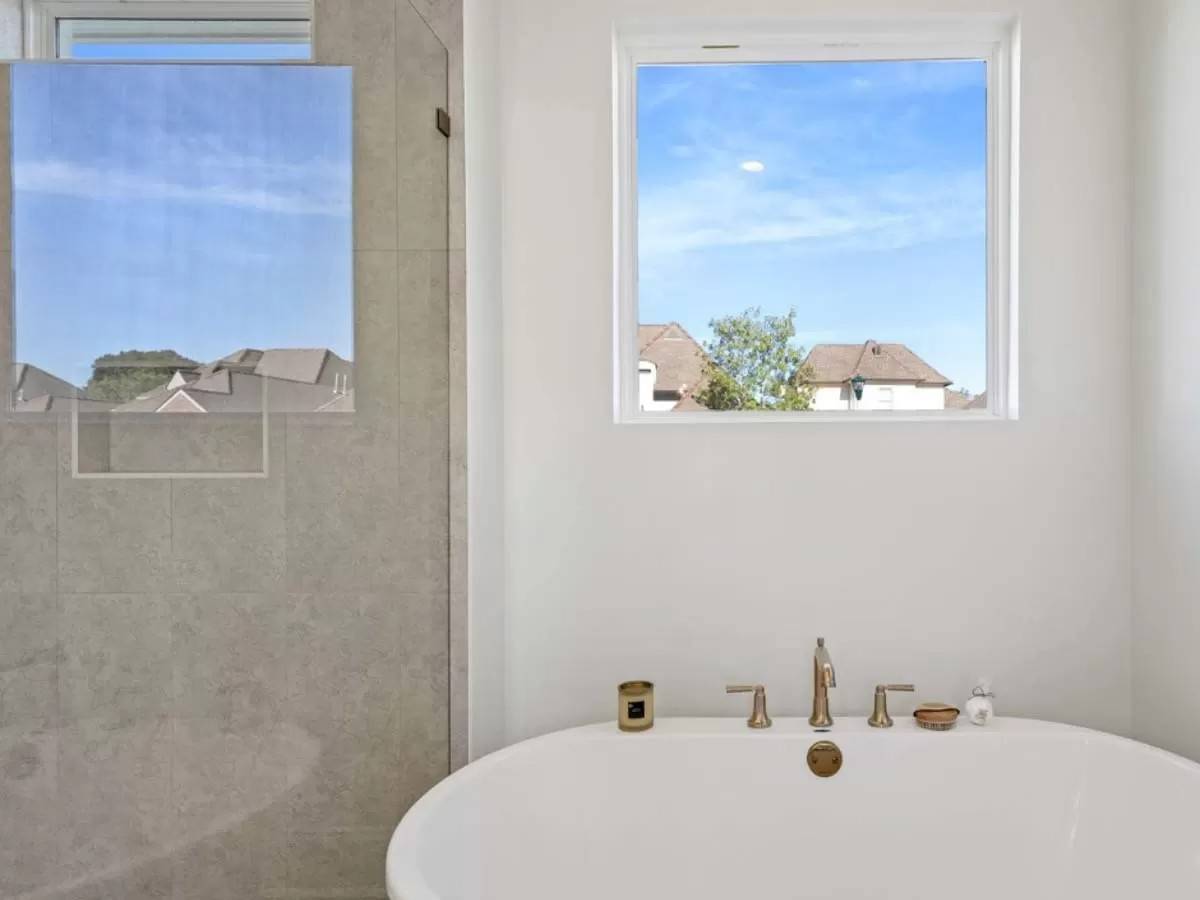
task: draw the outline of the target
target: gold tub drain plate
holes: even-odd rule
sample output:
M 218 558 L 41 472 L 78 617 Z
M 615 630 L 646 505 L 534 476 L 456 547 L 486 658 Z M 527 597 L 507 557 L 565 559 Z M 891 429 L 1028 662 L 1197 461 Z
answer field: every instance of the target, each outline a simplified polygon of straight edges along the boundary
M 841 769 L 843 762 L 843 756 L 839 746 L 829 741 L 819 741 L 811 746 L 807 754 L 807 762 L 812 774 L 822 778 L 828 778 L 837 774 Z

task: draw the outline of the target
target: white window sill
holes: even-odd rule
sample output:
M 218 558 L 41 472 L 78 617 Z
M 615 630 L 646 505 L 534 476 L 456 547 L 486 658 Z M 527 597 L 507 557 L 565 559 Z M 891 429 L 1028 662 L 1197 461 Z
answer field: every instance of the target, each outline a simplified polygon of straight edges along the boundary
M 986 410 L 969 411 L 951 410 L 947 411 L 861 412 L 761 412 L 641 412 L 618 419 L 618 424 L 662 426 L 681 425 L 735 425 L 740 426 L 766 424 L 815 425 L 907 424 L 912 423 L 930 424 L 997 423 L 1015 421 L 1017 416 L 1003 417 Z

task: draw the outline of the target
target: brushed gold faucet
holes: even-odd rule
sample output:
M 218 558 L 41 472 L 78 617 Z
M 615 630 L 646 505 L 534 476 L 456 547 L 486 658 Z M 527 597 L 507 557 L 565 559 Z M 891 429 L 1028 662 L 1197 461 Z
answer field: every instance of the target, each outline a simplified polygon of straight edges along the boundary
M 888 712 L 887 703 L 887 695 L 888 691 L 901 692 L 913 692 L 916 688 L 911 684 L 887 684 L 885 685 L 877 685 L 875 689 L 873 714 L 868 719 L 869 726 L 877 728 L 891 728 L 894 723 Z
M 818 639 L 817 646 L 814 653 L 813 662 L 814 681 L 813 690 L 813 710 L 809 722 L 813 727 L 827 728 L 833 725 L 833 719 L 829 712 L 828 689 L 836 686 L 835 671 L 823 637 Z
M 752 712 L 747 721 L 748 727 L 754 729 L 765 729 L 771 727 L 772 721 L 767 714 L 765 686 L 761 685 L 727 685 L 726 690 L 727 694 L 742 693 L 748 693 L 753 692 L 753 705 Z

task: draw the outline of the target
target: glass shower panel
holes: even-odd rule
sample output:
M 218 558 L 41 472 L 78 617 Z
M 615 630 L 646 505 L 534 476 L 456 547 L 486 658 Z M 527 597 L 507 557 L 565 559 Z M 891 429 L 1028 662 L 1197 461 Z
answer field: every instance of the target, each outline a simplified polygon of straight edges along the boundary
M 449 509 L 448 150 L 436 110 L 447 105 L 447 52 L 409 3 L 314 0 L 311 65 L 34 63 L 0 66 L 0 96 L 11 100 L 11 115 L 0 115 L 0 160 L 13 158 L 12 179 L 0 175 L 0 222 L 9 217 L 7 183 L 14 187 L 13 236 L 0 267 L 13 264 L 14 297 L 0 292 L 0 887 L 4 900 L 382 897 L 385 845 L 398 819 L 449 767 Z

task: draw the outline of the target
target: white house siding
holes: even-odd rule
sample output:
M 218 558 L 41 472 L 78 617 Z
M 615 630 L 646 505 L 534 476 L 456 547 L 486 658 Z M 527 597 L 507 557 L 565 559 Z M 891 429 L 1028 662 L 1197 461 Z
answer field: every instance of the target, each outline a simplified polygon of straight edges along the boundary
M 853 408 L 864 411 L 876 411 L 890 409 L 897 411 L 926 411 L 945 410 L 945 390 L 940 386 L 926 386 L 910 384 L 892 384 L 888 385 L 868 384 L 864 386 L 862 399 L 854 403 Z M 851 409 L 851 388 L 847 385 L 818 386 L 814 397 L 813 410 L 818 411 L 843 411 Z M 887 401 L 887 391 L 891 392 L 891 405 Z

